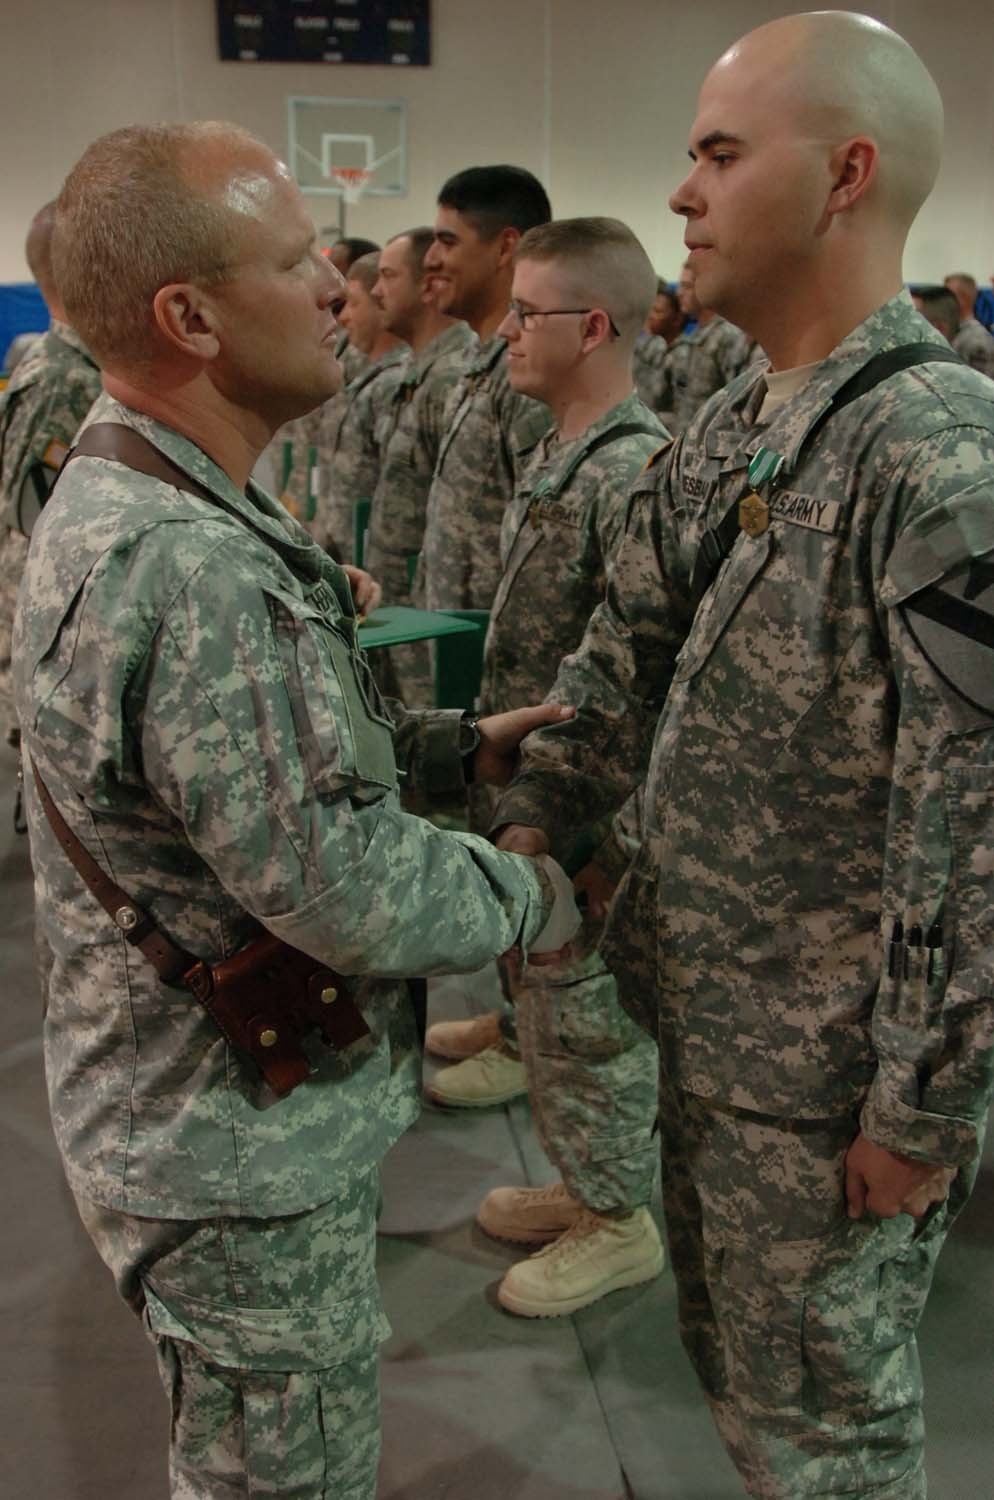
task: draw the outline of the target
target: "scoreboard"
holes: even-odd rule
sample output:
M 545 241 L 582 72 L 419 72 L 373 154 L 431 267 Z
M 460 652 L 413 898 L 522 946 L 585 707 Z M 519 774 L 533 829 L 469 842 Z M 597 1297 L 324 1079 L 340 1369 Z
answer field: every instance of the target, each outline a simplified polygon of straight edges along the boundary
M 217 0 L 219 53 L 222 60 L 248 62 L 305 62 L 399 66 L 427 66 L 430 62 L 430 0 L 247 0 Z

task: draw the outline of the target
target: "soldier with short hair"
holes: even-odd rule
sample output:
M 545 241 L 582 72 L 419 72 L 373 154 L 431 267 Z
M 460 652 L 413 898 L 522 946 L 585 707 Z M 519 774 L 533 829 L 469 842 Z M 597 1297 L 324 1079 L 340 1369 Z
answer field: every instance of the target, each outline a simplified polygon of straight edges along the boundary
M 344 386 L 343 398 L 322 407 L 317 436 L 316 516 L 308 528 L 317 542 L 342 562 L 354 562 L 354 516 L 356 501 L 372 499 L 394 414 L 394 394 L 405 372 L 410 350 L 405 342 L 385 326 L 382 309 L 370 295 L 378 277 L 378 251 L 355 260 L 346 275 L 346 299 L 338 318 L 350 341 L 365 357 L 364 369 Z
M 56 207 L 52 201 L 41 208 L 32 220 L 25 246 L 26 259 L 53 319 L 50 329 L 36 341 L 18 365 L 0 399 L 0 639 L 0 729 L 13 744 L 18 740 L 10 677 L 11 637 L 17 592 L 29 544 L 23 528 L 30 525 L 46 499 L 77 430 L 101 392 L 100 370 L 81 337 L 68 323 L 52 267 L 52 241 Z
M 546 190 L 528 170 L 507 165 L 468 168 L 450 178 L 439 192 L 434 241 L 424 266 L 438 286 L 440 310 L 466 320 L 481 341 L 467 362 L 458 390 L 453 395 L 449 424 L 443 440 L 428 499 L 423 551 L 415 594 L 429 609 L 490 608 L 499 578 L 499 530 L 525 455 L 548 428 L 547 409 L 513 391 L 508 382 L 505 339 L 498 333 L 510 297 L 514 250 L 525 231 L 552 218 Z
M 630 861 L 627 837 L 597 856 L 618 886 L 602 950 L 624 1001 L 658 1037 L 664 1208 L 683 1339 L 747 1492 L 759 1500 L 838 1496 L 924 1500 L 922 1391 L 915 1336 L 943 1239 L 973 1185 L 994 1079 L 994 661 L 994 388 L 921 321 L 902 286 L 907 232 L 936 179 L 941 156 L 942 104 L 935 83 L 908 43 L 873 19 L 822 11 L 772 21 L 734 44 L 705 77 L 689 142 L 693 166 L 669 202 L 683 216 L 699 299 L 757 338 L 771 359 L 714 396 L 634 486 L 608 589 L 578 650 L 562 664 L 552 698 L 577 705 L 572 722 L 531 737 L 522 774 L 498 807 L 505 846 L 568 849 L 578 818 L 600 818 L 637 786 L 638 849 Z
M 953 345 L 959 330 L 960 322 L 959 309 L 955 295 L 947 287 L 937 286 L 919 286 L 912 291 L 912 301 L 917 309 L 933 327 L 939 331 L 949 344 Z
M 952 341 L 957 353 L 972 367 L 994 379 L 994 337 L 975 315 L 978 292 L 976 279 L 966 273 L 953 273 L 945 278 L 945 285 L 955 298 L 958 309 L 958 328 Z
M 555 707 L 473 722 L 459 714 L 397 715 L 375 692 L 355 629 L 371 580 L 334 563 L 250 476 L 258 454 L 280 425 L 330 397 L 339 382 L 333 309 L 343 281 L 322 254 L 296 183 L 266 147 L 235 125 L 213 124 L 126 127 L 91 144 L 67 180 L 57 204 L 56 275 L 69 315 L 101 362 L 111 403 L 101 422 L 89 425 L 33 535 L 15 630 L 15 672 L 39 923 L 54 958 L 44 1036 L 52 1121 L 70 1185 L 88 1232 L 153 1342 L 171 1407 L 170 1475 L 176 1500 L 232 1493 L 373 1500 L 379 1443 L 377 1349 L 386 1332 L 374 1271 L 379 1160 L 418 1113 L 420 1056 L 406 976 L 480 964 L 514 944 L 555 946 L 576 924 L 569 883 L 559 868 L 499 853 L 483 839 L 442 831 L 400 810 L 396 758 L 437 791 L 507 773 L 518 737 Z
M 667 398 L 666 357 L 669 348 L 680 334 L 685 320 L 676 296 L 663 279 L 657 278 L 656 294 L 643 328 L 636 339 L 633 363 L 636 390 L 641 400 L 652 410 L 661 410 Z
M 667 354 L 656 408 L 672 432 L 681 432 L 710 396 L 727 384 L 746 367 L 756 353 L 753 343 L 743 332 L 711 309 L 703 307 L 697 294 L 692 263 L 686 261 L 680 271 L 677 293 L 680 308 L 686 320 L 696 320 L 696 327 L 689 333 L 683 333 L 671 344 Z
M 383 310 L 384 326 L 408 344 L 412 354 L 394 394 L 394 409 L 371 509 L 367 566 L 382 586 L 387 604 L 413 604 L 412 571 L 423 544 L 428 493 L 448 422 L 450 404 L 470 351 L 476 349 L 477 339 L 469 324 L 440 310 L 439 289 L 425 267 L 425 258 L 434 242 L 434 229 L 421 225 L 391 238 L 381 253 L 373 296 Z M 384 692 L 401 698 L 409 707 L 426 707 L 434 703 L 427 646 L 418 643 L 377 652 L 373 669 Z
M 632 353 L 652 295 L 654 276 L 646 252 L 627 226 L 612 218 L 558 220 L 526 232 L 515 251 L 511 309 L 503 323 L 511 388 L 548 405 L 556 422 L 533 452 L 505 516 L 501 539 L 501 572 L 487 636 L 480 704 L 485 712 L 548 693 L 561 660 L 580 644 L 587 621 L 604 594 L 633 480 L 668 434 L 633 390 Z M 497 1292 L 503 1307 L 525 1317 L 563 1316 L 615 1290 L 653 1279 L 663 1267 L 662 1245 L 648 1207 L 655 1171 L 654 1139 L 658 1062 L 655 1045 L 619 1007 L 615 983 L 596 949 L 602 918 L 591 910 L 571 956 L 555 968 L 531 969 L 499 961 L 511 1015 L 437 1024 L 427 1032 L 429 1049 L 466 1059 L 435 1074 L 428 1093 L 442 1104 L 470 1107 L 505 1097 L 523 1075 L 540 1141 L 562 1177 L 552 1188 L 497 1188 L 484 1199 L 477 1216 L 482 1229 L 499 1239 L 544 1250 L 508 1270 Z M 577 840 L 593 836 L 578 823 Z

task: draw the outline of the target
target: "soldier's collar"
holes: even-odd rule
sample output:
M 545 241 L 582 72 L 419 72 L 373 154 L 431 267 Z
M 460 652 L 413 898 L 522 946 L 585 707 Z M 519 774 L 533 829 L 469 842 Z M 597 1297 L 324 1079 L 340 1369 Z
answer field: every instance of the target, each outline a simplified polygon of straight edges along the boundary
M 77 331 L 69 324 L 59 319 L 53 318 L 49 330 L 56 337 L 82 355 L 96 369 L 97 363 L 85 342 Z
M 472 375 L 486 373 L 493 369 L 504 356 L 507 346 L 507 340 L 498 334 L 493 334 L 488 340 L 481 342 L 468 369 L 468 373 Z
M 849 333 L 821 363 L 804 386 L 779 409 L 767 425 L 755 429 L 755 423 L 762 403 L 763 381 L 750 390 L 739 408 L 743 426 L 751 424 L 754 429 L 746 435 L 741 452 L 746 463 L 762 446 L 774 450 L 784 456 L 784 474 L 795 468 L 808 435 L 831 405 L 838 391 L 880 351 L 921 339 L 921 326 L 907 292 L 902 290 Z
M 280 503 L 251 479 L 243 494 L 223 471 L 195 442 L 149 416 L 115 401 L 107 420 L 119 420 L 138 431 L 188 475 L 209 491 L 216 499 L 220 508 L 236 515 L 286 556 L 291 558 L 302 573 L 319 577 L 323 553 Z

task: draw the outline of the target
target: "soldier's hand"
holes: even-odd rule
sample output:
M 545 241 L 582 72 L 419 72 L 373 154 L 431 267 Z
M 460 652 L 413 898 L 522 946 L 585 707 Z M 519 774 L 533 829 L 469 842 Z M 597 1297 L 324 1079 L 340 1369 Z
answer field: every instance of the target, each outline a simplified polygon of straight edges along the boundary
M 518 746 L 525 736 L 539 727 L 562 722 L 575 716 L 575 708 L 557 704 L 542 704 L 482 718 L 476 723 L 481 739 L 474 758 L 474 775 L 476 780 L 504 786 L 512 777 L 518 764 Z M 515 852 L 545 852 L 548 847 L 547 843 L 544 850 Z
M 342 564 L 343 570 L 348 578 L 357 615 L 367 616 L 378 608 L 382 600 L 382 587 L 367 571 L 350 564 Z
M 508 824 L 501 829 L 495 841 L 496 846 L 499 850 L 528 855 L 548 854 L 550 846 L 548 838 L 542 830 L 536 827 L 524 825 Z
M 845 1188 L 849 1217 L 859 1219 L 868 1211 L 888 1219 L 904 1212 L 916 1218 L 923 1216 L 931 1204 L 945 1201 L 958 1169 L 915 1160 L 892 1152 L 874 1143 L 860 1132 L 845 1157 Z
M 587 911 L 595 921 L 601 921 L 606 917 L 608 908 L 613 898 L 616 886 L 595 862 L 591 861 L 587 865 L 580 869 L 574 878 L 574 887 L 578 894 L 585 895 Z

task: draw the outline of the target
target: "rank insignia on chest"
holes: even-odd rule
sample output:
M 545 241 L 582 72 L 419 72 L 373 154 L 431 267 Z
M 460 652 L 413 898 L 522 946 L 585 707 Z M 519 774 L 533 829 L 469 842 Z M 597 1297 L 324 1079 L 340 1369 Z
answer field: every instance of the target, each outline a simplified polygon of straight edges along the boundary
M 751 537 L 757 537 L 767 530 L 769 525 L 770 513 L 768 504 L 755 492 L 750 492 L 739 504 L 738 516 L 740 529 Z

